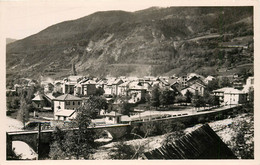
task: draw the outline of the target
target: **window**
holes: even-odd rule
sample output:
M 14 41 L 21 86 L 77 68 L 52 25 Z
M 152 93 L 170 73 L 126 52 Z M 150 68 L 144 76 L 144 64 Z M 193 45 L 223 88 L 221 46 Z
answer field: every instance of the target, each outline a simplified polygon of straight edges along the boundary
M 75 102 L 73 100 L 73 105 L 75 105 Z
M 113 120 L 112 117 L 109 117 L 109 120 Z
M 78 105 L 80 105 L 80 102 L 78 100 Z
M 70 105 L 70 102 L 68 101 L 66 101 L 66 105 Z
M 64 117 L 64 120 L 66 120 L 66 117 Z

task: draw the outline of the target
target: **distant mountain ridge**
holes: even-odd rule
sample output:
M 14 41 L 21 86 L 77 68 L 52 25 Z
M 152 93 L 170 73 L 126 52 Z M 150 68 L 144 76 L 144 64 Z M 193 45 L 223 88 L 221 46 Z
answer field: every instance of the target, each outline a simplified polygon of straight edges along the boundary
M 7 70 L 7 81 L 13 78 L 26 77 L 31 77 L 36 78 L 41 75 L 56 78 L 63 77 L 69 75 L 73 60 L 78 73 L 84 75 L 105 76 L 109 75 L 116 76 L 124 75 L 129 76 L 159 75 L 164 74 L 169 75 L 195 71 L 202 72 L 207 71 L 213 74 L 217 73 L 218 68 L 223 67 L 232 68 L 245 63 L 253 63 L 253 7 L 177 7 L 161 8 L 153 7 L 148 9 L 135 12 L 115 11 L 98 12 L 76 20 L 66 21 L 49 27 L 36 34 L 9 44 L 7 46 L 6 62 Z M 219 45 L 224 42 L 233 42 L 233 40 L 239 40 L 242 37 L 240 44 L 248 45 L 248 50 L 237 50 L 220 48 Z M 189 40 L 197 37 L 203 37 L 195 40 Z M 209 35 L 215 35 L 215 37 L 204 37 Z
M 16 41 L 16 39 L 10 38 L 6 38 L 6 45 L 12 43 Z

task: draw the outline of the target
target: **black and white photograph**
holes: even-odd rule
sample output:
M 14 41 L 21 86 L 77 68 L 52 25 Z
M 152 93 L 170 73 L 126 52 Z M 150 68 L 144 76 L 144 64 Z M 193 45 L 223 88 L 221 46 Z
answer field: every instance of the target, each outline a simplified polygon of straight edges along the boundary
M 40 161 L 57 160 L 183 160 L 256 160 L 255 142 L 255 93 L 255 46 L 255 33 L 256 1 L 252 1 L 246 5 L 236 5 L 235 1 L 230 1 L 231 5 L 218 4 L 210 5 L 177 5 L 172 1 L 146 0 L 142 1 L 96 0 L 61 1 L 24 0 L 20 1 L 0 1 L 0 9 L 1 35 L 4 34 L 3 74 L 3 104 L 2 125 L 4 134 L 2 138 L 5 162 L 27 161 L 36 163 Z

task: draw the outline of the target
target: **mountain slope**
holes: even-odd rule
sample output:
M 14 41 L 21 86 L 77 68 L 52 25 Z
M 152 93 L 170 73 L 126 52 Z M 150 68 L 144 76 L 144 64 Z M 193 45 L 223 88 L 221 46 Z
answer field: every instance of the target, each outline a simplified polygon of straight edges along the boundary
M 228 56 L 237 54 L 241 57 L 246 57 L 242 63 L 252 63 L 253 57 L 252 49 L 253 37 L 253 7 L 213 7 L 209 8 L 199 7 L 178 7 L 160 8 L 155 7 L 135 12 L 114 11 L 98 12 L 76 20 L 63 22 L 49 27 L 39 33 L 7 45 L 6 64 L 7 62 L 7 78 L 10 79 L 14 77 L 32 77 L 36 78 L 40 75 L 56 78 L 62 77 L 70 74 L 69 72 L 73 60 L 76 65 L 77 73 L 88 75 L 101 76 L 112 75 L 116 76 L 123 75 L 138 75 L 136 76 L 180 73 L 187 71 L 197 71 L 207 67 L 215 73 L 220 66 L 233 67 L 242 62 L 237 60 L 237 58 L 230 63 Z M 238 47 L 239 51 L 232 54 L 232 50 L 219 48 L 219 44 L 223 42 L 230 42 L 239 37 L 245 37 L 247 42 L 241 44 L 246 44 L 251 48 L 243 52 Z

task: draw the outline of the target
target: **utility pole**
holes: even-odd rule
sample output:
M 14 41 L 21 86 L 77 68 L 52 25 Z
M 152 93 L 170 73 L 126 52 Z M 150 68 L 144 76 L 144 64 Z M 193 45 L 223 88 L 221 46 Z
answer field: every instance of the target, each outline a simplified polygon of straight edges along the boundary
M 41 123 L 39 123 L 38 128 L 38 132 L 37 145 L 37 150 L 38 158 L 37 158 L 39 161 L 40 149 L 41 135 Z

